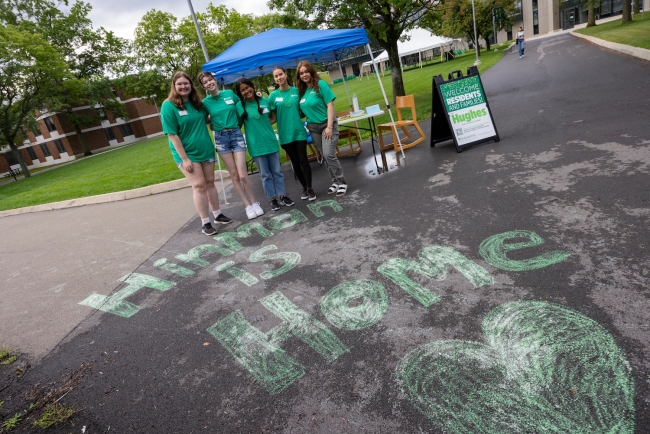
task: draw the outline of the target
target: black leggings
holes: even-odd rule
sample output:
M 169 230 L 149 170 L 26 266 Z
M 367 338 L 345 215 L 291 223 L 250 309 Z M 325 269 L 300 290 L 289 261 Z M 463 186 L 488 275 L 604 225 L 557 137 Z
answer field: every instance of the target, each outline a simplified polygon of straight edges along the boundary
M 299 181 L 304 188 L 312 188 L 312 174 L 306 151 L 307 143 L 306 141 L 295 141 L 290 143 L 281 145 L 282 148 L 286 153 L 292 164 L 294 172 Z

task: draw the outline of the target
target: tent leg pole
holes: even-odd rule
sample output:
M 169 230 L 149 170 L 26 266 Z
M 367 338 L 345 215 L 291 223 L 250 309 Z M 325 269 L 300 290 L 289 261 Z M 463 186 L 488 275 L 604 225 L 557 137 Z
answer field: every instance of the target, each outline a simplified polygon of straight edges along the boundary
M 337 61 L 339 69 L 343 82 L 349 105 L 351 109 L 353 107 L 349 93 L 344 75 L 343 76 L 343 71 L 341 66 L 340 61 Z
M 401 153 L 404 160 L 405 156 L 403 150 L 403 149 L 399 135 L 397 130 L 395 126 L 395 123 L 386 94 L 378 72 L 377 72 L 375 67 L 375 71 L 377 75 L 378 80 L 384 99 L 395 133 L 395 137 L 397 137 L 398 142 Z M 375 64 L 374 57 L 372 54 L 372 49 L 368 43 L 367 46 L 373 65 Z

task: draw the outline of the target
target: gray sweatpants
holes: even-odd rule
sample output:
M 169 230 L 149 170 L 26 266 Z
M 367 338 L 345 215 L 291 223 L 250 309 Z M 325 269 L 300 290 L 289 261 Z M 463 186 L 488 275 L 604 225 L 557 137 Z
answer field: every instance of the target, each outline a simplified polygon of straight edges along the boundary
M 347 184 L 344 177 L 342 167 L 336 155 L 337 145 L 339 136 L 338 123 L 335 119 L 334 121 L 332 131 L 332 137 L 328 140 L 323 138 L 323 132 L 327 126 L 327 122 L 319 124 L 308 123 L 307 127 L 311 134 L 313 142 L 325 161 L 333 183 L 342 184 Z

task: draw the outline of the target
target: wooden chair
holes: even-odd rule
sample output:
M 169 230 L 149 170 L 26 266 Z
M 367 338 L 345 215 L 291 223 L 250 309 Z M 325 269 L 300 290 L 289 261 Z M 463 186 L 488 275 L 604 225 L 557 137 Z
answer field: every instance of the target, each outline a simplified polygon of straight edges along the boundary
M 360 137 L 357 130 L 357 124 L 358 123 L 354 122 L 354 128 L 349 128 L 345 127 L 343 128 L 339 128 L 339 140 L 346 139 L 347 137 L 348 141 L 349 151 L 345 151 L 337 147 L 337 157 L 349 156 L 350 155 L 355 155 L 361 152 L 362 148 L 361 144 Z M 335 113 L 338 118 L 346 116 L 350 114 L 350 110 Z M 356 149 L 353 147 L 353 138 L 356 139 L 357 145 Z
M 400 127 L 406 136 L 402 142 L 402 149 L 408 149 L 420 143 L 426 139 L 425 135 L 417 121 L 416 111 L 413 94 L 401 97 L 396 97 L 397 121 L 395 121 L 395 129 L 391 123 L 383 124 L 377 126 L 380 145 L 381 149 L 386 150 L 392 147 L 397 153 L 400 149 L 396 134 L 396 129 Z M 412 137 L 407 128 L 411 126 L 415 127 L 421 137 L 405 145 L 404 141 L 409 141 Z M 388 144 L 384 144 L 383 139 L 383 130 L 390 131 L 394 142 Z M 410 109 L 411 113 L 411 119 L 404 120 L 402 117 L 402 110 Z

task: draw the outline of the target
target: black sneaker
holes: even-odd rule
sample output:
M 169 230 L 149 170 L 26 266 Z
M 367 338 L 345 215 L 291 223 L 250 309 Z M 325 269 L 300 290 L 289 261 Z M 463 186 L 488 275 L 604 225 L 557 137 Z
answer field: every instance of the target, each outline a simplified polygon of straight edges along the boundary
M 308 188 L 307 191 L 309 201 L 313 201 L 316 200 L 316 196 L 314 190 L 310 188 Z
M 274 211 L 276 211 L 280 209 L 280 206 L 277 199 L 272 199 L 271 202 L 271 209 Z
M 225 214 L 220 213 L 217 217 L 214 218 L 215 223 L 226 224 L 228 224 L 232 222 L 232 219 L 229 218 L 224 215 Z
M 280 203 L 283 205 L 288 207 L 296 205 L 295 204 L 295 202 L 287 196 L 285 195 L 280 199 Z
M 307 200 L 309 197 L 308 193 L 308 189 L 306 188 L 304 189 L 303 190 L 301 196 L 301 200 Z
M 217 232 L 212 226 L 210 223 L 207 223 L 202 226 L 202 233 L 206 235 L 211 236 L 217 234 Z

